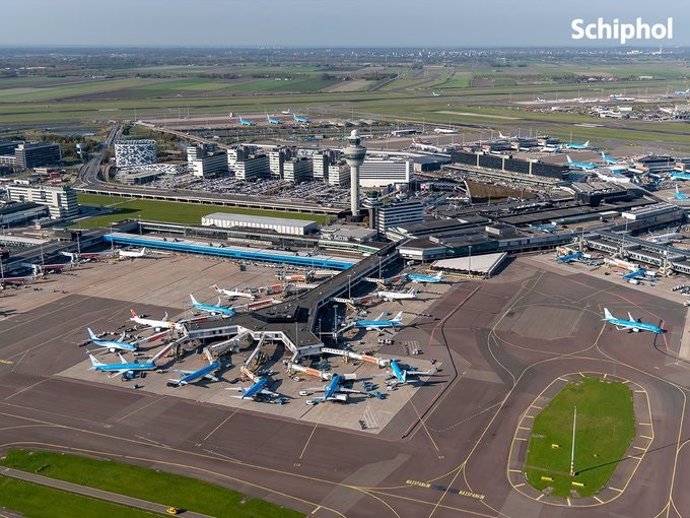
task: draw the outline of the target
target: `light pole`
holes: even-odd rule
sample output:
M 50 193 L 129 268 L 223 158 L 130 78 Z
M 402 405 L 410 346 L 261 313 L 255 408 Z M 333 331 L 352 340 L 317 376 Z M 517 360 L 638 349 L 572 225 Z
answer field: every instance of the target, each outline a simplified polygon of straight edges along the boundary
M 575 475 L 574 466 L 575 445 L 576 429 L 576 425 L 577 409 L 575 405 L 574 407 L 573 423 L 572 434 L 571 451 L 570 464 L 570 475 L 571 477 Z
M 351 275 L 349 275 L 347 276 L 348 280 L 348 299 L 351 299 Z

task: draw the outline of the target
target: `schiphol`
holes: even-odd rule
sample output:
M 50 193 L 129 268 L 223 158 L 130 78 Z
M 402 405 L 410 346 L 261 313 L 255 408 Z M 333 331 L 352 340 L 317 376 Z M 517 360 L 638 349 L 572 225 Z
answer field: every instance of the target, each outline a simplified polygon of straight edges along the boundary
M 378 2 L 197 1 L 167 0 L 165 11 L 134 0 L 93 6 L 75 16 L 45 0 L 34 0 L 30 16 L 21 2 L 7 6 L 0 49 L 0 515 L 61 517 L 152 513 L 224 517 L 249 516 L 383 518 L 679 516 L 690 513 L 684 484 L 690 463 L 684 444 L 690 418 L 684 396 L 690 388 L 690 221 L 690 78 L 690 34 L 681 31 L 680 14 L 631 0 L 617 19 L 578 5 L 578 21 L 554 8 L 538 12 L 489 0 L 468 17 L 469 1 L 432 0 L 420 10 Z
M 614 40 L 624 45 L 632 40 L 640 41 L 649 40 L 673 40 L 673 17 L 668 17 L 664 23 L 646 23 L 641 17 L 637 17 L 634 23 L 625 23 L 616 18 L 609 23 L 602 17 L 598 17 L 594 23 L 588 23 L 582 18 L 574 19 L 571 24 L 573 40 Z

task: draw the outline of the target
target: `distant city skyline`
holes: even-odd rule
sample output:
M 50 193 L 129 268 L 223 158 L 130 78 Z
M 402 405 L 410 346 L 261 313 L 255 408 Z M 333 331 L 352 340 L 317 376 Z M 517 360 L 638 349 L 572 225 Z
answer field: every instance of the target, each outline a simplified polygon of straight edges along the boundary
M 531 47 L 566 46 L 611 47 L 611 42 L 571 41 L 571 20 L 581 17 L 590 23 L 600 16 L 609 21 L 618 18 L 623 22 L 633 22 L 638 16 L 648 23 L 665 22 L 668 17 L 674 17 L 674 39 L 663 41 L 633 41 L 627 46 L 690 46 L 690 4 L 685 0 L 669 0 L 653 3 L 640 0 L 588 0 L 543 2 L 538 0 L 485 0 L 481 2 L 462 0 L 347 0 L 121 0 L 116 3 L 100 3 L 89 0 L 24 0 L 3 5 L 4 24 L 0 36 L 0 47 L 28 46 L 171 47 L 247 47 L 270 46 L 295 47 Z

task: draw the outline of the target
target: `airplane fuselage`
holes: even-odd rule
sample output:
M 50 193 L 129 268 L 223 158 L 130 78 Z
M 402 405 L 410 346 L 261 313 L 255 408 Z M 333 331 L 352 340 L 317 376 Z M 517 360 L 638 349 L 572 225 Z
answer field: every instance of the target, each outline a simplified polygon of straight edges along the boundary
M 195 371 L 189 373 L 181 377 L 176 383 L 179 385 L 183 385 L 188 384 L 205 377 L 209 374 L 214 372 L 221 368 L 221 364 L 219 361 L 215 361 Z

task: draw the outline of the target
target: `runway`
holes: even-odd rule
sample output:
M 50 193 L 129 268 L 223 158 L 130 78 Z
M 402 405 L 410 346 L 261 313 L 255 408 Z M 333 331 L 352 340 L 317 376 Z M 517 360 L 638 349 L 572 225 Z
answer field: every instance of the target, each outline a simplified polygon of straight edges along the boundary
M 313 517 L 433 517 L 481 516 L 524 517 L 684 516 L 690 513 L 690 498 L 679 483 L 690 475 L 690 457 L 686 444 L 690 431 L 686 416 L 689 365 L 677 359 L 687 311 L 678 303 L 582 274 L 547 271 L 528 260 L 518 259 L 494 280 L 459 282 L 428 311 L 437 319 L 421 318 L 396 336 L 396 344 L 385 352 L 403 357 L 405 340 L 418 341 L 426 359 L 439 359 L 445 376 L 416 391 L 406 405 L 377 436 L 363 433 L 184 399 L 171 394 L 142 393 L 128 387 L 98 384 L 55 376 L 84 359 L 72 332 L 89 320 L 122 312 L 123 300 L 73 297 L 0 322 L 0 449 L 14 446 L 65 449 L 110 457 L 209 480 L 298 510 Z M 606 373 L 634 381 L 648 392 L 654 429 L 653 441 L 630 482 L 611 503 L 583 509 L 551 505 L 526 497 L 514 488 L 507 473 L 509 448 L 520 418 L 538 394 L 558 376 L 582 371 Z M 601 309 L 605 306 L 617 313 L 629 311 L 647 321 L 662 320 L 666 334 L 621 333 L 601 322 Z M 146 312 L 157 314 L 171 308 L 145 307 Z

